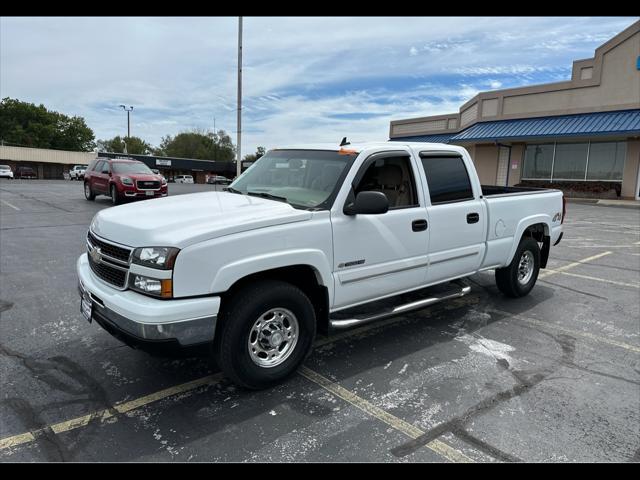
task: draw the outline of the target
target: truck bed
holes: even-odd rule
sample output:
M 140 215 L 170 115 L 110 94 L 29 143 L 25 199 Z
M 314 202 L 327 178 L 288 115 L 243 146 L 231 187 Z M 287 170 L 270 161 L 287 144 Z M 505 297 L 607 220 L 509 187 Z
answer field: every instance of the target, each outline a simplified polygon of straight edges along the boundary
M 528 194 L 543 193 L 553 191 L 553 189 L 542 188 L 534 187 L 510 187 L 490 185 L 481 185 L 482 192 L 484 197 L 491 197 L 509 195 Z

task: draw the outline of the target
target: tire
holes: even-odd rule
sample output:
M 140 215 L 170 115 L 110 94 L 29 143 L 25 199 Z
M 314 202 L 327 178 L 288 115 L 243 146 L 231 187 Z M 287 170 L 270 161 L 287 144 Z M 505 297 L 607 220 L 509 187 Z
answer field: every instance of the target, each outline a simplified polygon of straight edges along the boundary
M 297 287 L 285 282 L 272 280 L 264 280 L 246 287 L 236 293 L 223 308 L 219 319 L 220 325 L 214 346 L 215 355 L 218 365 L 227 377 L 242 387 L 255 390 L 267 388 L 279 383 L 296 371 L 311 351 L 316 332 L 316 319 L 314 307 L 308 297 Z M 285 340 L 276 347 L 270 344 L 264 349 L 265 343 L 276 337 L 275 333 L 281 334 L 276 341 Z M 262 327 L 258 327 L 258 322 L 263 322 Z
M 120 204 L 121 202 L 120 198 L 118 194 L 116 186 L 112 184 L 110 188 L 110 192 L 111 202 L 114 206 Z
M 95 194 L 91 188 L 89 182 L 85 182 L 84 185 L 84 190 L 85 198 L 90 201 L 94 201 L 95 199 Z
M 540 251 L 538 243 L 532 237 L 523 237 L 519 244 L 512 261 L 507 267 L 496 269 L 495 274 L 496 284 L 500 291 L 507 296 L 517 298 L 525 296 L 531 291 L 535 284 L 539 273 L 540 265 Z

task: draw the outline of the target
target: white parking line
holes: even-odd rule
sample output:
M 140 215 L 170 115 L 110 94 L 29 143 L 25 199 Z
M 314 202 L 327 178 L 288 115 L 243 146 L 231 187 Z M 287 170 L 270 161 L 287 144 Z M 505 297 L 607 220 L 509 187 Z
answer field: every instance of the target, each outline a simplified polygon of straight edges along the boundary
M 17 211 L 20 211 L 21 209 L 6 201 L 7 200 L 0 199 L 0 203 L 1 202 L 12 208 Z

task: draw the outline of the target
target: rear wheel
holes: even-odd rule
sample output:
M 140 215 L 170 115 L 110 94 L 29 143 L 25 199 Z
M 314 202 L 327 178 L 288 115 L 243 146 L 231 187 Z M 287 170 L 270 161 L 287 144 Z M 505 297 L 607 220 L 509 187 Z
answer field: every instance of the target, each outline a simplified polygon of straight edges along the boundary
M 96 200 L 95 199 L 95 194 L 92 190 L 89 182 L 85 182 L 84 185 L 84 190 L 85 198 L 90 201 Z
M 214 347 L 219 366 L 227 376 L 240 386 L 251 389 L 262 389 L 277 384 L 293 373 L 309 354 L 315 337 L 316 322 L 315 311 L 309 299 L 299 288 L 281 281 L 267 280 L 253 284 L 239 291 L 228 301 L 219 319 L 221 323 Z
M 510 297 L 516 298 L 525 296 L 529 293 L 535 284 L 539 273 L 540 265 L 540 251 L 538 243 L 532 237 L 523 237 L 519 244 L 512 261 L 509 266 L 500 269 L 496 269 L 495 273 L 496 283 L 501 292 Z

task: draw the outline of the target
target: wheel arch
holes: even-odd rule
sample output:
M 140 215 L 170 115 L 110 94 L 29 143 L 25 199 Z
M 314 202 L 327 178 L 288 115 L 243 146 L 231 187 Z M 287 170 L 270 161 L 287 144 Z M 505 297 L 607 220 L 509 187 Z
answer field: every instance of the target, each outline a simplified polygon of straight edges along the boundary
M 538 242 L 543 244 L 541 251 L 541 268 L 546 267 L 550 246 L 551 218 L 547 215 L 535 215 L 521 220 L 518 225 L 506 264 L 509 265 L 512 261 L 519 244 L 524 236 L 530 236 Z
M 221 304 L 220 311 L 224 311 L 225 305 L 239 292 L 246 286 L 264 280 L 276 280 L 288 283 L 301 289 L 312 303 L 316 314 L 316 330 L 325 334 L 328 330 L 329 300 L 329 290 L 323 281 L 322 275 L 314 266 L 307 264 L 296 264 L 266 269 L 251 273 L 235 280 L 227 290 L 221 294 Z M 219 321 L 216 330 L 221 326 Z

